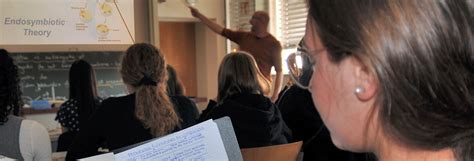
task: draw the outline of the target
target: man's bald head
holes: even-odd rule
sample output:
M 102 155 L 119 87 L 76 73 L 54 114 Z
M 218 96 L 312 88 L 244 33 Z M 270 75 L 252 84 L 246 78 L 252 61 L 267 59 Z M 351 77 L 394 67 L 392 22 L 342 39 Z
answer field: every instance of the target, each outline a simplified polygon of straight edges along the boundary
M 267 12 L 261 11 L 257 11 L 253 14 L 252 18 L 255 18 L 263 24 L 267 26 L 268 26 L 270 18 Z
M 269 23 L 269 14 L 263 11 L 256 11 L 252 16 L 252 17 L 249 22 L 252 26 L 250 31 L 258 35 L 265 35 L 267 34 L 267 30 Z

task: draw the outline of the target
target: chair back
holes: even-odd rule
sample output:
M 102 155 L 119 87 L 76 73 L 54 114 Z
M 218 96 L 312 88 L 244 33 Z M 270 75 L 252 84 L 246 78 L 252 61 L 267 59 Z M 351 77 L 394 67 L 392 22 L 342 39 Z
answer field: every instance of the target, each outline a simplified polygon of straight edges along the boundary
M 302 141 L 298 141 L 298 142 L 291 143 L 278 145 L 268 146 L 263 147 L 249 148 L 241 149 L 241 153 L 244 161 L 297 161 L 298 157 L 298 155 L 302 146 Z

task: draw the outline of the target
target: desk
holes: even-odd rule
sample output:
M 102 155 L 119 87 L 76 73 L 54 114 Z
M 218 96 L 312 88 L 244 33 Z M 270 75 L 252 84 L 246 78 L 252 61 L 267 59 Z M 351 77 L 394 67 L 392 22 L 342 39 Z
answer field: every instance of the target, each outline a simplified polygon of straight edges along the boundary
M 47 114 L 52 113 L 56 114 L 58 112 L 59 108 L 54 108 L 42 110 L 38 110 L 31 108 L 22 108 L 21 110 L 21 114 L 24 115 L 41 114 Z
M 26 115 L 43 114 L 52 114 L 50 113 L 56 114 L 59 109 L 60 105 L 65 102 L 63 101 L 50 101 L 52 108 L 48 109 L 40 110 L 34 109 L 30 107 L 23 107 L 20 111 L 20 115 Z

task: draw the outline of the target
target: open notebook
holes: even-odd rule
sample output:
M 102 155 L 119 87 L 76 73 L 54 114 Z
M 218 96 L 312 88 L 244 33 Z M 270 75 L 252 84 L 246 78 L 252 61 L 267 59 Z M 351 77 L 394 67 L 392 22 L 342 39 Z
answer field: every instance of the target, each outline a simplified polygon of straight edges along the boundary
M 229 117 L 225 117 L 215 120 L 209 120 L 163 137 L 153 139 L 115 150 L 109 153 L 81 159 L 81 161 L 132 161 L 144 160 L 171 161 L 184 160 L 215 161 L 213 160 L 223 161 L 227 160 L 232 161 L 243 161 L 237 140 Z

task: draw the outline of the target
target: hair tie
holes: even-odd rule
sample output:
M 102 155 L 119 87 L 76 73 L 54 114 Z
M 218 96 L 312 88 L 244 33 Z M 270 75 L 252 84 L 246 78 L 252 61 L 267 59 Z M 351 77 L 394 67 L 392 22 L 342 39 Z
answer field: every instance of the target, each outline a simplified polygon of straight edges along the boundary
M 147 86 L 147 85 L 152 86 L 156 86 L 157 84 L 157 83 L 152 77 L 151 79 L 151 74 L 147 74 L 143 72 L 143 77 L 139 82 L 137 85 L 140 86 L 144 85 Z

